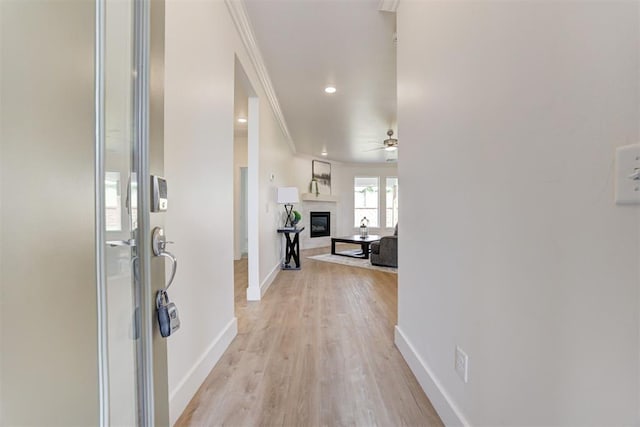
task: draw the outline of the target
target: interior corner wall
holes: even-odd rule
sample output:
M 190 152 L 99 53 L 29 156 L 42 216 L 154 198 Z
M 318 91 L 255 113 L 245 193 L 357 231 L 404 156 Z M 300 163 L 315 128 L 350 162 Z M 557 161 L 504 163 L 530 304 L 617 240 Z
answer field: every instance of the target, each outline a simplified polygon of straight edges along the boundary
M 640 274 L 639 207 L 614 205 L 614 148 L 639 142 L 639 3 L 624 1 L 594 2 L 544 2 L 402 1 L 398 11 L 398 99 L 402 149 L 400 165 L 400 235 L 410 229 L 413 237 L 400 238 L 399 315 L 396 342 L 447 424 L 498 425 L 633 425 L 639 424 Z M 457 344 L 469 355 L 469 382 L 465 384 L 454 371 L 454 350 Z
M 168 342 L 168 358 L 170 401 L 170 420 L 174 423 L 236 334 L 237 324 L 234 314 L 233 254 L 234 240 L 233 154 L 234 67 L 237 56 L 260 100 L 259 128 L 260 150 L 258 169 L 259 181 L 259 274 L 262 282 L 266 283 L 279 264 L 281 236 L 276 233 L 278 209 L 275 200 L 275 188 L 288 182 L 288 162 L 292 156 L 224 2 L 214 1 L 167 0 L 166 7 L 165 124 L 165 174 L 168 181 L 170 202 L 166 220 L 167 237 L 177 243 L 172 248 L 181 263 L 170 295 L 180 309 L 182 327 Z
M 0 81 L 0 192 L 2 199 L 0 210 L 0 332 L 2 393 L 0 425 L 98 425 L 97 308 L 96 304 L 94 208 L 94 64 L 95 10 L 93 2 L 60 0 L 55 2 L 41 1 L 0 1 L 0 53 L 2 73 Z

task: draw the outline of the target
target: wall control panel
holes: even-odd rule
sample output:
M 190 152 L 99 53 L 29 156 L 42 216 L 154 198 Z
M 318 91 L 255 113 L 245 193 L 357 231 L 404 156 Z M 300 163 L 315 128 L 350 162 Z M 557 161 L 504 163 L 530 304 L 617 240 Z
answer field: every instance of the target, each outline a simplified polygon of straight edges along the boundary
M 167 180 L 159 176 L 151 175 L 151 212 L 165 212 L 168 206 L 167 185 Z

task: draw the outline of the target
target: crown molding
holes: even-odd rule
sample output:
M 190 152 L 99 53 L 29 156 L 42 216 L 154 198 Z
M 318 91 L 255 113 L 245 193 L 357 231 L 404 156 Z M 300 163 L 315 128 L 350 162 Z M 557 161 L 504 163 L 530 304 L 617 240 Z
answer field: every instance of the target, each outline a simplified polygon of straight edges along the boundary
M 380 0 L 378 9 L 379 11 L 395 13 L 397 10 L 400 0 Z
M 282 111 L 262 56 L 257 44 L 255 37 L 246 9 L 245 4 L 243 0 L 224 0 L 244 46 L 252 63 L 269 102 L 271 106 L 275 117 L 293 153 L 296 153 L 296 148 L 289 131 Z

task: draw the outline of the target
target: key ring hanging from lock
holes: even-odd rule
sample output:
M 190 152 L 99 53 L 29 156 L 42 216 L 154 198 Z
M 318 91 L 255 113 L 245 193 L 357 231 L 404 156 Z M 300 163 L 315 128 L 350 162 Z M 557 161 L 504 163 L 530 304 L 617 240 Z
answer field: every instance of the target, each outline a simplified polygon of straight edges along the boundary
M 163 289 L 166 292 L 173 282 L 177 271 L 177 258 L 172 254 L 166 250 L 166 245 L 175 242 L 167 241 L 164 234 L 164 230 L 160 227 L 155 227 L 152 232 L 152 249 L 155 256 L 159 256 L 169 258 L 172 262 L 172 266 L 171 273 L 166 285 Z

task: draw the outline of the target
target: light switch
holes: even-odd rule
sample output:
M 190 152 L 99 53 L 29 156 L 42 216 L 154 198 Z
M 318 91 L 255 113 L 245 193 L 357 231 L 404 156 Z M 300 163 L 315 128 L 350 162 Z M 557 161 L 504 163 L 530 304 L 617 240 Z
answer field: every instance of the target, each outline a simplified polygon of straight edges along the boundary
M 640 144 L 624 146 L 616 148 L 616 179 L 615 198 L 616 204 L 640 204 Z

